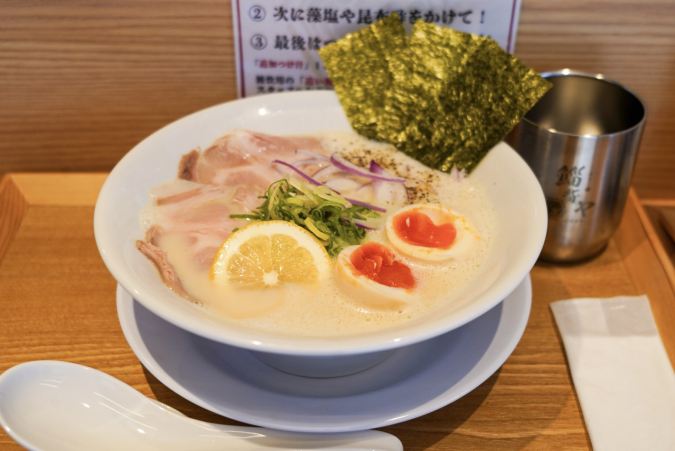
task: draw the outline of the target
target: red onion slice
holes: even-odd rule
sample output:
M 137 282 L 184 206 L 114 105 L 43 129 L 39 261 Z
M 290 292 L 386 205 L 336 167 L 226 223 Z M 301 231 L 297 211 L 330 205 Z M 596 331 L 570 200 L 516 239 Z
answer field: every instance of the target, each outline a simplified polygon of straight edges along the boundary
M 329 158 L 323 155 L 318 154 L 304 149 L 296 149 L 295 151 L 297 155 L 297 153 L 301 153 L 312 157 L 316 159 L 327 160 L 329 160 Z
M 341 191 L 346 192 L 354 192 L 359 190 L 362 186 L 361 184 L 352 178 L 340 177 L 342 178 L 333 178 L 322 183 L 326 186 L 337 192 Z
M 313 184 L 317 186 L 325 186 L 300 170 L 290 164 L 280 160 L 273 160 L 272 163 L 275 164 L 280 164 L 289 168 L 308 181 Z M 387 210 L 383 208 L 363 202 L 351 199 L 345 197 L 346 200 L 355 205 L 363 206 L 375 211 L 386 212 Z M 339 194 L 338 192 L 335 193 Z
M 330 165 L 330 162 L 328 160 L 310 159 L 303 159 L 305 160 L 301 160 L 293 162 L 292 164 L 297 167 L 297 166 L 306 165 L 316 165 L 320 167 L 320 169 L 322 169 L 327 166 L 324 165 Z
M 378 203 L 390 206 L 395 205 L 400 205 L 409 200 L 407 188 L 403 185 L 398 183 L 389 183 L 381 181 L 373 181 L 372 184 L 375 194 L 375 199 Z M 381 175 L 389 176 L 386 170 L 373 160 L 371 160 L 369 168 L 371 172 Z
M 359 188 L 354 191 L 352 195 L 353 195 L 358 199 L 375 199 L 374 183 L 387 183 L 385 182 L 370 182 L 363 185 Z M 403 186 L 399 184 L 395 184 L 398 186 Z
M 330 158 L 331 162 L 337 167 L 350 174 L 374 180 L 399 183 L 405 183 L 406 179 L 392 177 L 375 174 L 363 168 L 354 165 L 345 160 L 342 156 L 337 153 L 333 153 Z
M 345 197 L 346 200 L 355 205 L 366 207 L 372 210 L 386 213 L 387 210 L 383 208 L 364 202 L 348 198 Z
M 343 173 L 345 172 L 331 164 L 328 159 L 328 165 L 320 169 L 315 173 L 314 172 L 313 177 L 318 181 L 322 181 L 321 183 L 329 180 L 333 177 L 338 173 Z
M 317 186 L 321 186 L 322 184 L 317 181 L 294 166 L 290 164 L 280 160 L 273 160 L 272 163 L 275 164 L 280 164 L 289 168 L 295 172 L 303 178 L 313 184 Z
M 450 173 L 452 177 L 455 177 L 456 181 L 459 182 L 462 180 L 463 176 L 463 172 L 460 171 L 457 167 L 458 166 L 453 166 L 453 167 Z
M 367 224 L 367 222 L 362 220 L 354 219 L 354 225 L 358 227 L 369 231 L 376 230 L 376 228 L 374 228 Z M 344 217 L 340 218 L 344 221 L 348 223 L 350 222 L 348 218 Z
M 386 172 L 378 163 L 373 160 L 371 160 L 369 169 L 371 173 L 378 174 L 386 174 Z

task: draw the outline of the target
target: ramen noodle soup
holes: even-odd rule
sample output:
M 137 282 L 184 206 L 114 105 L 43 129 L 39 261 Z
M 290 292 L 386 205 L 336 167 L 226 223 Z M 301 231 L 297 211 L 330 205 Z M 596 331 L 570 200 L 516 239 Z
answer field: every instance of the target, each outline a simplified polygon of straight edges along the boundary
M 387 144 L 370 141 L 350 132 L 327 132 L 295 137 L 280 137 L 239 130 L 215 141 L 212 146 L 202 152 L 196 149 L 186 154 L 180 162 L 177 179 L 155 188 L 140 218 L 145 237 L 136 247 L 157 267 L 160 276 L 168 287 L 228 322 L 296 336 L 340 336 L 372 332 L 422 318 L 449 303 L 460 303 L 467 286 L 485 276 L 485 263 L 498 236 L 497 216 L 482 183 L 458 172 L 445 173 L 428 168 Z M 350 246 L 331 258 L 329 274 L 316 284 L 281 283 L 261 289 L 244 289 L 214 282 L 210 273 L 217 251 L 234 230 L 246 226 L 249 220 L 236 216 L 249 214 L 263 203 L 263 196 L 270 185 L 284 178 L 307 183 L 304 176 L 330 188 L 345 198 L 378 208 L 382 215 L 363 225 L 366 232 L 362 243 L 378 243 L 362 247 Z M 357 262 L 368 252 L 374 252 L 376 262 L 384 251 L 415 281 L 408 286 L 395 286 L 405 278 L 398 274 L 390 277 L 394 287 L 362 277 Z M 417 220 L 426 221 L 420 230 L 432 230 L 409 236 L 404 230 Z M 383 177 L 372 179 L 358 171 L 372 171 L 375 166 Z M 452 218 L 454 226 L 444 226 L 444 218 Z M 433 235 L 442 241 L 428 241 Z

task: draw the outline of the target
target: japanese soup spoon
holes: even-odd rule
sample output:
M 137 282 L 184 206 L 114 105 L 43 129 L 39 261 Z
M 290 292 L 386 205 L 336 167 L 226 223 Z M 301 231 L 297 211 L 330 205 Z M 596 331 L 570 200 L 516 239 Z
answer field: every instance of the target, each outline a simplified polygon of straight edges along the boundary
M 218 450 L 257 451 L 278 449 L 285 450 L 403 451 L 402 443 L 395 437 L 386 433 L 372 430 L 346 433 L 316 434 L 286 432 L 263 428 L 213 424 L 190 419 L 172 408 L 146 397 L 131 387 L 111 376 L 91 368 L 71 363 L 54 361 L 35 361 L 14 366 L 0 375 L 0 424 L 8 434 L 22 446 L 33 451 L 105 451 L 134 450 L 145 451 L 156 450 L 169 451 L 186 449 L 204 451 Z

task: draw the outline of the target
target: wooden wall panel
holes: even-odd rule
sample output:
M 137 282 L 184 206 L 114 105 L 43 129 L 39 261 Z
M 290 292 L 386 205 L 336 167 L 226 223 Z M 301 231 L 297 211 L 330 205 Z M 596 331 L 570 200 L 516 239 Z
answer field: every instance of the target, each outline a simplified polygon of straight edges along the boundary
M 228 0 L 61 0 L 57 2 L 30 0 L 0 0 L 0 171 L 107 171 L 135 144 L 161 126 L 201 108 L 236 98 L 231 8 Z M 675 132 L 675 1 L 611 0 L 601 1 L 523 0 L 516 51 L 521 60 L 541 71 L 565 68 L 602 73 L 629 86 L 646 101 L 650 112 L 633 181 L 640 197 L 675 197 L 675 158 L 670 155 Z
M 189 113 L 236 97 L 236 84 L 231 26 L 230 2 L 213 0 L 61 0 L 57 2 L 26 0 L 9 1 L 0 0 L 0 155 L 0 171 L 108 171 L 129 150 L 142 139 L 164 125 Z
M 640 197 L 675 197 L 675 156 L 672 151 L 675 140 L 675 0 L 616 0 L 594 1 L 523 0 L 515 54 L 526 63 L 540 71 L 568 68 L 593 73 L 600 73 L 627 86 L 642 98 L 647 105 L 648 115 L 634 176 L 634 185 Z

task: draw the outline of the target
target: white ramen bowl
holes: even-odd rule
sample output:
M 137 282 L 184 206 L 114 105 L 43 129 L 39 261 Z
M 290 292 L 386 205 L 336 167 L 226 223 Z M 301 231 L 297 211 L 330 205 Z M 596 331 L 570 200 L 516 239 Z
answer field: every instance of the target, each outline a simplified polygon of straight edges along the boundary
M 328 91 L 272 94 L 229 102 L 192 114 L 165 127 L 148 137 L 123 157 L 110 174 L 101 191 L 95 208 L 94 225 L 96 241 L 103 260 L 117 282 L 144 306 L 165 320 L 193 333 L 215 341 L 255 351 L 263 361 L 284 371 L 311 376 L 335 376 L 351 373 L 374 365 L 394 349 L 432 338 L 466 324 L 491 309 L 512 292 L 532 268 L 542 248 L 547 225 L 547 209 L 540 185 L 528 166 L 513 149 L 503 143 L 496 145 L 470 176 L 484 181 L 500 222 L 499 233 L 492 252 L 483 266 L 481 276 L 469 283 L 461 301 L 443 304 L 430 314 L 381 331 L 329 338 L 296 337 L 230 324 L 174 293 L 164 285 L 155 267 L 135 248 L 135 241 L 143 238 L 139 217 L 141 209 L 148 203 L 151 189 L 176 178 L 180 157 L 196 147 L 206 149 L 216 139 L 237 128 L 279 135 L 304 134 L 329 130 L 352 130 L 334 92 Z

